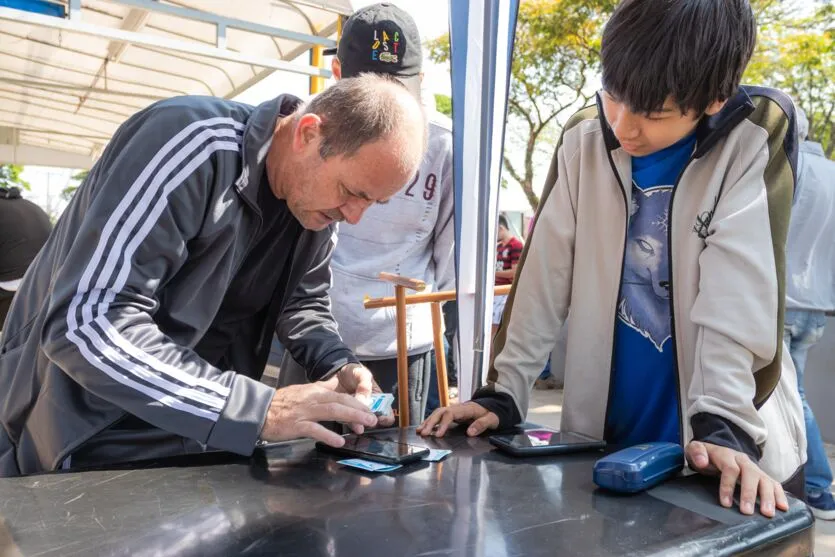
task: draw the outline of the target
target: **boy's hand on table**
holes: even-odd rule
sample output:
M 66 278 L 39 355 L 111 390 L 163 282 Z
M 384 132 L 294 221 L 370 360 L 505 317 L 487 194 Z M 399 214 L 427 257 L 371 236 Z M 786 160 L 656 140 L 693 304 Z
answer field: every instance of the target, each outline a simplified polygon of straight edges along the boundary
M 754 513 L 756 497 L 760 497 L 760 513 L 769 518 L 775 516 L 775 508 L 784 511 L 788 511 L 788 502 L 782 485 L 764 472 L 744 453 L 725 447 L 698 441 L 691 441 L 686 448 L 686 456 L 691 468 L 703 474 L 720 476 L 719 499 L 722 506 L 729 508 L 733 505 L 733 495 L 737 483 L 741 485 L 740 496 L 740 510 L 743 514 L 750 515 Z
M 499 419 L 497 415 L 477 403 L 470 401 L 459 404 L 455 404 L 445 407 L 436 409 L 417 429 L 417 433 L 424 436 L 430 436 L 443 437 L 454 422 L 472 421 L 467 430 L 467 435 L 472 437 L 479 435 L 487 430 L 497 429 L 499 425 Z

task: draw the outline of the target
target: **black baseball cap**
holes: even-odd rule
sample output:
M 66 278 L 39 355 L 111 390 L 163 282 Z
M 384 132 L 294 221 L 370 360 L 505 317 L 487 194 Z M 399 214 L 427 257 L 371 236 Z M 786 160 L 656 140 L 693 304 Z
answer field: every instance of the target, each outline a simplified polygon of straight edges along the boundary
M 385 3 L 377 3 L 360 9 L 353 13 L 344 24 L 341 37 L 336 50 L 325 51 L 326 54 L 336 54 L 341 64 L 342 77 L 349 78 L 362 73 L 385 73 L 393 76 L 403 83 L 416 98 L 420 99 L 420 75 L 422 71 L 422 55 L 420 37 L 414 20 L 403 10 L 391 4 Z

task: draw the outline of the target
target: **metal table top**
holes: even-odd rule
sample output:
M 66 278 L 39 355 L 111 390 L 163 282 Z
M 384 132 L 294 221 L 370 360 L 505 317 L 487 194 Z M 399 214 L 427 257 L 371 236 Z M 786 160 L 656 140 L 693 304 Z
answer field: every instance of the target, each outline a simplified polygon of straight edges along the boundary
M 792 498 L 790 510 L 769 521 L 761 516 L 747 517 L 718 505 L 716 480 L 698 477 L 679 478 L 646 493 L 623 497 L 598 490 L 592 481 L 592 466 L 599 453 L 517 460 L 497 452 L 484 438 L 468 439 L 459 431 L 444 439 L 419 439 L 411 429 L 376 432 L 381 437 L 454 450 L 442 463 L 418 463 L 390 473 L 374 475 L 337 465 L 339 457 L 317 452 L 312 442 L 302 441 L 268 447 L 249 459 L 212 454 L 154 463 L 163 467 L 51 474 L 0 480 L 0 556 L 58 555 L 203 556 L 253 555 L 390 557 L 412 555 L 481 556 L 729 555 L 748 550 L 774 554 L 809 555 L 813 546 L 813 518 L 806 506 Z

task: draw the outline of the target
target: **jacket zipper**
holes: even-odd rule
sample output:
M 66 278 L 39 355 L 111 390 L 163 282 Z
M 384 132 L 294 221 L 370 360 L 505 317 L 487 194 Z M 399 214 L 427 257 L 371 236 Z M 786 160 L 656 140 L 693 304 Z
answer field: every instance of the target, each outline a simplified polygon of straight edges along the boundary
M 671 334 L 675 372 L 677 404 L 678 411 L 680 443 L 684 446 L 684 434 L 680 376 L 678 362 L 673 287 L 672 215 L 674 199 L 680 181 L 684 173 L 695 158 L 693 153 L 680 172 L 674 184 L 668 209 L 668 265 L 669 269 L 668 286 L 669 305 L 671 322 Z M 607 156 L 623 197 L 626 217 L 626 225 L 616 307 L 612 338 L 613 342 L 610 364 L 608 397 L 604 419 L 604 439 L 609 439 L 608 419 L 613 389 L 613 370 L 616 348 L 617 310 L 622 294 L 622 287 L 626 248 L 628 239 L 629 217 L 629 207 L 625 188 L 613 159 L 611 150 L 607 149 Z
M 626 218 L 620 274 L 615 309 L 615 314 L 612 332 L 612 337 L 613 341 L 610 360 L 609 375 L 609 385 L 607 399 L 606 410 L 604 418 L 604 439 L 609 439 L 609 413 L 614 384 L 613 377 L 613 369 L 615 356 L 616 344 L 618 312 L 618 307 L 622 293 L 623 276 L 625 263 L 625 256 L 628 238 L 629 220 L 629 203 L 626 195 L 626 191 L 622 182 L 616 166 L 612 157 L 612 152 L 607 147 L 607 156 L 616 179 L 620 187 L 620 191 L 623 197 Z
M 684 409 L 682 404 L 680 374 L 678 359 L 676 326 L 675 319 L 673 273 L 673 264 L 672 233 L 673 228 L 672 223 L 674 200 L 681 179 L 686 170 L 695 158 L 696 147 L 695 145 L 690 157 L 681 170 L 675 182 L 671 193 L 668 211 L 668 266 L 669 270 L 668 285 L 668 294 L 671 324 L 671 334 L 673 353 L 675 368 L 676 389 L 679 418 L 679 427 L 680 443 L 684 448 L 686 444 L 684 432 Z

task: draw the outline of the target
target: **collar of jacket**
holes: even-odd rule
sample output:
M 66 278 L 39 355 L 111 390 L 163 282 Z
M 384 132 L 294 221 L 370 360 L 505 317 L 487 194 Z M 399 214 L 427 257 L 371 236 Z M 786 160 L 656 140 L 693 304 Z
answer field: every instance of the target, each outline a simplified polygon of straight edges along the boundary
M 298 97 L 286 94 L 260 104 L 254 109 L 247 121 L 243 136 L 242 147 L 242 171 L 235 184 L 240 195 L 246 199 L 248 203 L 260 213 L 258 202 L 258 186 L 260 179 L 264 174 L 266 156 L 272 141 L 277 120 L 293 114 L 302 102 Z
M 724 137 L 741 122 L 754 111 L 755 106 L 749 95 L 746 87 L 741 87 L 737 93 L 729 99 L 721 111 L 715 115 L 703 117 L 696 128 L 696 149 L 693 156 L 699 158 L 706 154 L 718 141 Z M 613 151 L 620 148 L 620 144 L 608 123 L 604 114 L 601 95 L 597 93 L 597 100 L 598 113 L 604 136 L 604 140 L 609 151 Z

